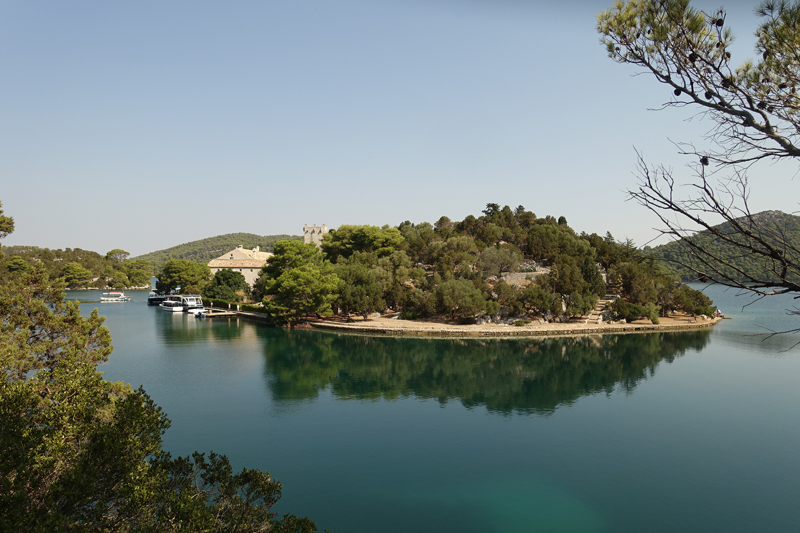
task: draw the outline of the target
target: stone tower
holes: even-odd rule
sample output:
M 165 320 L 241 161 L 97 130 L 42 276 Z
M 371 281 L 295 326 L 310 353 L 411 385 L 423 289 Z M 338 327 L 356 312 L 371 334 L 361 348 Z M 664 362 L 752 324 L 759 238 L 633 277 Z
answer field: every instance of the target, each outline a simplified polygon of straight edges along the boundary
M 314 243 L 317 247 L 321 246 L 322 238 L 323 235 L 328 232 L 327 226 L 323 224 L 322 226 L 313 225 L 309 225 L 305 224 L 304 227 L 304 243 Z

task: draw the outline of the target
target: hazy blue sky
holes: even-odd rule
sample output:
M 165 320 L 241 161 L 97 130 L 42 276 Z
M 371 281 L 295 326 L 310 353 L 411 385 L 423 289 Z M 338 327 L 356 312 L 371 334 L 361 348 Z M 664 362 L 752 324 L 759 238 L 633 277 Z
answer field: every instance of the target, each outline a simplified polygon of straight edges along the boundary
M 218 234 L 236 232 L 301 234 L 303 224 L 396 224 L 479 215 L 487 202 L 524 206 L 538 215 L 564 216 L 576 231 L 611 233 L 643 244 L 656 235 L 654 215 L 626 200 L 625 190 L 635 185 L 636 146 L 651 163 L 664 162 L 687 174 L 669 139 L 699 141 L 710 125 L 677 111 L 648 112 L 670 98 L 669 89 L 608 59 L 595 30 L 595 16 L 613 1 L 439 0 L 308 0 L 247 2 L 159 1 L 117 2 L 72 0 L 68 2 L 2 1 L 0 10 L 0 196 L 5 214 L 14 216 L 18 230 L 3 243 L 106 251 L 119 246 L 135 255 Z M 797 210 L 791 174 L 765 164 L 752 174 L 754 209 Z M 753 56 L 754 2 L 728 2 L 728 23 L 738 35 L 735 62 Z M 699 2 L 697 6 L 713 10 L 719 3 Z

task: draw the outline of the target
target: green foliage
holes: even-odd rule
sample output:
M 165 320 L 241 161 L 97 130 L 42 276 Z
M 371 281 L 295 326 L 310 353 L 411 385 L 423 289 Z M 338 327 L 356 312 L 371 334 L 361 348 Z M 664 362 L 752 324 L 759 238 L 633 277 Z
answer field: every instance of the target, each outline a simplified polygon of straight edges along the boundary
M 150 286 L 150 279 L 153 274 L 152 266 L 149 261 L 139 259 L 135 260 L 125 260 L 120 266 L 121 271 L 127 276 L 130 286 L 137 287 Z
M 486 299 L 485 304 L 484 311 L 486 315 L 493 315 L 497 314 L 500 309 L 499 303 L 490 299 Z
M 520 297 L 521 303 L 528 312 L 535 312 L 540 314 L 544 314 L 551 310 L 554 304 L 555 294 L 537 285 L 531 284 L 524 289 Z
M 518 249 L 512 245 L 503 245 L 485 248 L 478 256 L 476 263 L 477 268 L 489 275 L 499 276 L 501 273 L 514 271 L 518 268 L 523 258 Z
M 14 231 L 14 222 L 13 217 L 10 217 L 3 214 L 2 205 L 0 201 L 0 239 L 4 238 L 8 235 Z
M 442 240 L 441 234 L 429 223 L 425 222 L 418 224 L 412 224 L 408 220 L 397 226 L 404 239 L 404 247 L 409 254 L 416 257 L 424 254 L 428 245 L 434 240 Z
M 644 305 L 643 317 L 644 316 L 652 321 L 653 324 L 659 324 L 659 314 L 660 308 L 655 303 L 649 302 Z
M 627 302 L 620 298 L 613 303 L 612 309 L 618 318 L 626 320 L 626 322 L 632 322 L 646 315 L 644 306 Z
M 9 258 L 6 263 L 6 269 L 11 273 L 22 272 L 26 272 L 30 270 L 30 266 L 24 259 L 17 255 L 16 255 Z
M 86 287 L 92 281 L 92 272 L 86 269 L 76 262 L 65 263 L 62 269 L 62 276 L 66 283 L 68 288 Z
M 182 244 L 167 249 L 152 252 L 133 258 L 150 261 L 156 271 L 160 270 L 169 259 L 182 259 L 197 262 L 206 263 L 241 245 L 249 250 L 259 246 L 262 251 L 272 251 L 274 244 L 280 240 L 292 240 L 303 241 L 303 236 L 283 235 L 262 236 L 249 233 L 233 233 L 203 239 Z
M 644 304 L 648 302 L 655 302 L 657 297 L 656 279 L 658 274 L 656 265 L 651 262 L 647 264 L 643 263 L 624 263 L 615 267 L 612 271 L 612 275 L 621 282 L 620 292 L 627 299 L 633 303 L 640 304 Z
M 117 248 L 112 250 L 107 253 L 105 257 L 107 260 L 114 261 L 118 263 L 121 263 L 129 257 L 129 252 Z
M 551 287 L 554 292 L 565 294 L 588 292 L 577 258 L 571 255 L 563 254 L 557 256 L 551 267 L 551 273 L 545 276 L 541 276 L 541 284 Z
M 95 283 L 96 286 L 101 287 L 108 286 L 114 288 L 123 288 L 130 285 L 130 281 L 127 276 L 123 271 L 116 269 L 112 262 L 112 264 L 107 264 Z
M 450 279 L 456 275 L 463 275 L 469 266 L 473 264 L 478 250 L 474 238 L 469 236 L 462 235 L 451 237 L 446 242 L 439 241 L 431 243 L 427 251 L 428 255 L 427 262 L 434 265 L 434 270 L 446 279 Z
M 606 270 L 610 269 L 612 265 L 622 261 L 629 260 L 629 257 L 622 257 L 626 250 L 625 246 L 618 244 L 610 232 L 607 232 L 605 237 L 601 237 L 595 233 L 588 235 L 583 234 L 582 238 L 587 241 L 594 250 L 597 262 Z
M 424 278 L 424 271 L 411 269 L 411 261 L 405 251 L 395 251 L 390 256 L 378 257 L 375 253 L 356 252 L 347 259 L 340 257 L 337 266 L 352 265 L 358 264 L 370 271 L 369 276 L 374 282 L 379 292 L 375 297 L 380 299 L 384 303 L 374 302 L 381 308 L 387 306 L 395 308 L 402 307 L 407 302 L 411 289 L 407 282 L 415 278 L 419 279 Z
M 441 216 L 434 225 L 434 229 L 436 236 L 443 240 L 447 240 L 453 234 L 454 230 L 454 226 L 450 218 L 446 216 Z
M 235 307 L 236 303 L 229 300 L 207 297 L 204 296 L 203 300 L 205 305 L 212 307 L 222 308 L 227 309 L 231 307 Z
M 715 310 L 709 297 L 703 293 L 690 287 L 684 285 L 676 289 L 675 300 L 676 308 L 690 314 L 695 315 L 699 315 L 703 314 L 708 316 L 712 316 Z
M 483 244 L 483 246 L 492 246 L 497 244 L 505 236 L 504 228 L 492 222 L 488 222 L 477 230 L 475 237 L 476 240 Z
M 344 225 L 332 230 L 323 236 L 322 250 L 327 258 L 332 262 L 337 262 L 340 257 L 349 258 L 353 253 L 358 252 L 374 253 L 378 257 L 388 256 L 401 248 L 405 242 L 402 234 L 399 229 L 388 227 Z
M 587 255 L 594 255 L 593 251 L 587 241 L 577 237 L 570 227 L 551 224 L 537 224 L 529 230 L 527 238 L 527 252 L 531 257 L 549 262 L 553 262 L 559 255 L 565 255 L 577 258 Z
M 399 319 L 404 320 L 417 320 L 417 313 L 416 309 L 409 307 L 402 309 L 399 315 Z
M 166 293 L 175 290 L 180 286 L 180 291 L 184 294 L 201 294 L 211 279 L 211 274 L 210 269 L 207 264 L 184 260 L 172 259 L 165 263 L 157 276 L 156 291 Z
M 612 309 L 618 318 L 624 319 L 628 322 L 632 322 L 641 318 L 649 318 L 653 324 L 659 324 L 659 317 L 660 307 L 651 302 L 641 305 L 629 303 L 620 298 L 614 302 Z
M 370 270 L 364 263 L 353 262 L 336 265 L 335 270 L 336 275 L 341 279 L 342 283 L 336 303 L 341 310 L 347 314 L 354 313 L 362 316 L 365 320 L 370 313 L 382 310 L 386 304 L 382 297 L 383 292 L 377 282 L 375 272 Z
M 570 316 L 582 316 L 588 314 L 595 306 L 598 300 L 597 296 L 590 294 L 585 295 L 575 291 L 564 298 L 566 305 L 566 313 Z
M 412 320 L 423 317 L 428 317 L 434 314 L 437 308 L 437 303 L 433 292 L 415 288 L 410 292 L 407 303 L 403 310 L 408 312 L 405 319 Z
M 203 296 L 208 298 L 224 300 L 231 302 L 241 302 L 246 296 L 250 292 L 250 288 L 245 278 L 240 272 L 236 272 L 230 269 L 224 269 L 216 272 L 213 277 L 209 285 L 204 289 Z
M 511 316 L 517 316 L 525 313 L 524 292 L 513 287 L 501 279 L 494 284 L 493 290 L 496 296 L 498 308 L 505 308 Z M 487 314 L 495 314 L 487 311 Z
M 452 319 L 458 316 L 463 316 L 474 315 L 485 310 L 486 304 L 480 290 L 476 289 L 473 283 L 467 280 L 460 279 L 458 280 L 454 279 L 442 283 L 436 287 L 434 294 L 436 301 L 438 311 L 450 315 Z
M 331 314 L 331 304 L 336 300 L 341 282 L 334 272 L 330 263 L 323 258 L 322 254 L 314 244 L 306 244 L 296 241 L 280 241 L 275 244 L 274 255 L 264 267 L 257 283 L 262 289 L 265 296 L 263 301 L 266 311 L 277 324 L 293 324 L 310 315 Z
M 22 273 L 9 283 L 0 285 L 0 314 L 3 318 L 0 329 L 0 362 L 9 378 L 23 380 L 44 370 L 53 370 L 60 358 L 70 358 L 95 365 L 105 361 L 111 352 L 110 337 L 106 328 L 101 327 L 103 321 L 95 309 L 87 319 L 80 316 L 78 303 L 65 301 L 63 295 L 64 283 L 60 281 L 51 282 L 43 268 L 39 267 L 27 273 Z

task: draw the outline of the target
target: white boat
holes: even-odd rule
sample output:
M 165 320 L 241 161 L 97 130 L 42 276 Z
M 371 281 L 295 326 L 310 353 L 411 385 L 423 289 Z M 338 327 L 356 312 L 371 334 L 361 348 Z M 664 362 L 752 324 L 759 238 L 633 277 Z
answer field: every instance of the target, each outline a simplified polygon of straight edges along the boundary
M 179 296 L 170 296 L 160 304 L 159 303 L 159 308 L 164 311 L 173 312 L 184 312 L 183 302 Z
M 170 295 L 158 306 L 163 310 L 173 312 L 194 312 L 203 310 L 203 305 L 202 298 L 198 295 Z
M 127 301 L 131 300 L 131 297 L 124 294 L 124 292 L 109 292 L 101 294 L 100 301 L 103 302 L 120 302 Z
M 181 295 L 183 307 L 185 312 L 193 312 L 197 310 L 203 311 L 203 303 L 202 299 L 200 295 Z

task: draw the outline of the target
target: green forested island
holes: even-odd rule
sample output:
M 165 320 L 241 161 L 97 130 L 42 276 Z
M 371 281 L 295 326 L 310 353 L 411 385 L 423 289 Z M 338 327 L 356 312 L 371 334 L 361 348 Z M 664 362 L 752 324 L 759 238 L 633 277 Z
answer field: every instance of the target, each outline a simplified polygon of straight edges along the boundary
M 701 281 L 722 277 L 743 282 L 749 281 L 747 277 L 768 280 L 779 280 L 774 271 L 775 266 L 770 259 L 766 261 L 756 254 L 743 252 L 746 248 L 736 247 L 725 242 L 719 237 L 705 230 L 686 239 L 694 244 L 705 252 L 706 263 L 703 263 L 687 244 L 677 241 L 655 247 L 649 250 L 653 257 L 675 273 L 682 282 Z M 788 256 L 797 256 L 800 249 L 800 217 L 778 211 L 765 211 L 746 218 L 737 219 L 737 223 L 754 232 L 754 238 L 747 238 L 729 222 L 714 227 L 719 233 L 733 238 L 754 248 L 760 248 L 755 238 L 762 238 L 767 242 L 785 251 Z
M 367 317 L 370 313 L 394 310 L 404 319 L 438 317 L 461 323 L 509 321 L 522 325 L 532 320 L 562 321 L 589 313 L 608 292 L 622 296 L 606 312 L 605 320 L 635 320 L 644 316 L 654 322 L 677 311 L 695 314 L 712 314 L 711 301 L 701 293 L 679 283 L 673 274 L 629 243 L 619 243 L 610 235 L 578 233 L 570 228 L 565 217 L 539 216 L 521 206 L 515 208 L 489 203 L 479 216 L 470 215 L 458 222 L 442 216 L 434 224 L 405 221 L 397 226 L 344 225 L 325 234 L 320 246 L 285 240 L 274 243 L 274 254 L 251 289 L 238 271 L 219 271 L 212 277 L 207 265 L 172 258 L 159 270 L 159 291 L 176 289 L 202 292 L 206 297 L 233 302 L 254 302 L 277 324 L 295 324 L 310 315 L 340 314 Z

